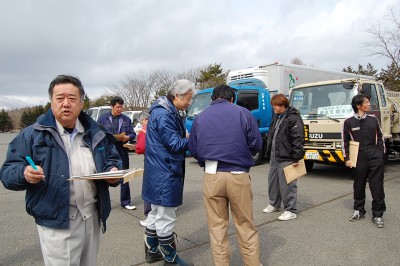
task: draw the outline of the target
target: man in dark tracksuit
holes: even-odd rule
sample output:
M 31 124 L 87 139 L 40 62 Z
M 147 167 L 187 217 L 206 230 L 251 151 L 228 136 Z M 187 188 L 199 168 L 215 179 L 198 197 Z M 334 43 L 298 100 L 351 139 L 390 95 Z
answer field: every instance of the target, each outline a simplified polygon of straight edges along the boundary
M 353 171 L 354 185 L 354 214 L 348 219 L 351 221 L 356 221 L 364 217 L 366 212 L 364 207 L 365 203 L 365 194 L 366 182 L 368 180 L 372 198 L 372 211 L 374 224 L 379 228 L 383 228 L 384 224 L 382 218 L 383 214 L 386 210 L 384 188 L 383 184 L 384 174 L 384 142 L 378 119 L 374 116 L 365 114 L 370 110 L 370 102 L 368 96 L 360 94 L 353 97 L 352 102 L 352 107 L 355 113 L 353 116 L 345 120 L 343 128 L 343 155 L 347 166 L 351 168 L 353 167 L 352 163 L 349 159 L 349 142 L 354 141 L 359 142 L 359 148 L 357 162 L 356 166 Z
M 117 151 L 121 158 L 122 162 L 122 169 L 129 169 L 129 156 L 128 149 L 123 146 L 126 143 L 135 139 L 136 135 L 133 129 L 132 122 L 130 118 L 121 113 L 123 109 L 124 101 L 120 96 L 114 96 L 110 101 L 111 111 L 99 117 L 97 122 L 102 125 L 108 132 L 114 135 L 118 135 L 117 140 L 115 144 Z M 125 183 L 121 183 L 121 189 L 120 200 L 121 206 L 129 210 L 133 210 L 137 207 L 131 204 L 131 196 L 129 182 Z M 123 137 L 120 133 L 124 133 Z

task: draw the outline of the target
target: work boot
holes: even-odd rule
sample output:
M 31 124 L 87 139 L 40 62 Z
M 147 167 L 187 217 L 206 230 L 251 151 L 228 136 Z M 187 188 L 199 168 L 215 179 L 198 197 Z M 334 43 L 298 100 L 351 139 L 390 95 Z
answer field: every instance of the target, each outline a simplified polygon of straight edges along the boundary
M 158 237 L 159 242 L 160 246 L 160 250 L 165 259 L 164 265 L 173 265 L 188 266 L 192 266 L 195 264 L 188 262 L 184 261 L 183 259 L 179 257 L 176 251 L 176 236 L 174 232 L 172 235 L 165 237 Z
M 151 230 L 147 228 L 146 227 L 145 234 L 144 242 L 145 250 L 145 258 L 147 263 L 153 263 L 164 259 L 159 249 L 159 243 L 157 235 L 156 230 Z

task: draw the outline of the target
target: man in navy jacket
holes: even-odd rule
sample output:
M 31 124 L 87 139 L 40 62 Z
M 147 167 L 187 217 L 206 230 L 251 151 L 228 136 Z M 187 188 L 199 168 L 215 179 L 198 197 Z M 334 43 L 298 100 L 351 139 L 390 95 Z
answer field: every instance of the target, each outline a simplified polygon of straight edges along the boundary
M 82 84 L 79 79 L 71 76 L 59 75 L 51 83 L 49 87 L 49 95 L 51 102 L 51 110 L 39 118 L 37 122 L 26 128 L 10 143 L 7 153 L 6 161 L 0 170 L 0 178 L 5 188 L 18 191 L 26 189 L 26 211 L 35 218 L 44 259 L 46 265 L 96 265 L 96 260 L 100 238 L 100 227 L 105 233 L 106 227 L 106 222 L 111 210 L 110 196 L 108 189 L 110 185 L 114 186 L 118 185 L 119 179 L 98 180 L 83 180 L 67 181 L 72 176 L 78 176 L 89 175 L 97 172 L 114 171 L 120 169 L 121 162 L 114 145 L 114 140 L 112 136 L 104 131 L 86 114 L 82 110 L 85 93 Z M 25 156 L 30 156 L 34 161 L 30 166 Z
M 235 99 L 235 91 L 227 85 L 221 85 L 214 88 L 211 98 L 213 100 L 210 106 L 200 113 L 193 123 L 189 140 L 189 148 L 192 156 L 198 160 L 199 164 L 205 168 L 205 174 L 203 180 L 203 197 L 206 209 L 213 256 L 215 265 L 229 265 L 230 259 L 230 251 L 227 233 L 229 221 L 229 205 L 238 235 L 239 245 L 244 265 L 260 265 L 260 255 L 259 238 L 253 216 L 251 181 L 249 173 L 250 167 L 254 165 L 251 153 L 262 150 L 262 140 L 255 117 L 245 108 L 232 104 Z
M 117 140 L 116 144 L 117 151 L 121 158 L 122 162 L 122 169 L 129 169 L 129 158 L 128 149 L 122 146 L 127 142 L 135 139 L 136 134 L 133 129 L 132 123 L 129 117 L 126 116 L 121 113 L 123 108 L 124 100 L 118 96 L 114 96 L 110 101 L 111 111 L 99 117 L 98 122 L 110 133 L 116 136 Z M 121 186 L 120 200 L 121 206 L 129 210 L 136 209 L 136 206 L 131 205 L 131 197 L 129 183 L 122 183 Z M 122 135 L 120 134 L 125 133 Z

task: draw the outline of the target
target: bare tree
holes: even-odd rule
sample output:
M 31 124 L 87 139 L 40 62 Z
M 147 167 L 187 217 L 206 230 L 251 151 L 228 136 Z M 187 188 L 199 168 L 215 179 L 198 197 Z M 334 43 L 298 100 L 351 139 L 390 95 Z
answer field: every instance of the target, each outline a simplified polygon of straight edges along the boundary
M 292 58 L 290 62 L 291 64 L 300 65 L 305 65 L 301 59 L 297 57 L 293 57 L 295 58 Z
M 400 18 L 396 16 L 394 9 L 392 8 L 389 12 L 387 20 L 390 22 L 385 28 L 380 25 L 371 27 L 365 30 L 368 34 L 372 35 L 372 41 L 365 43 L 365 46 L 371 48 L 371 55 L 376 55 L 385 57 L 390 60 L 390 64 L 394 64 L 398 70 L 399 69 L 400 59 Z
M 147 74 L 140 72 L 130 75 L 125 75 L 123 79 L 116 85 L 111 86 L 110 90 L 114 95 L 118 95 L 123 98 L 125 102 L 125 106 L 129 109 L 135 110 L 139 110 L 146 109 L 150 105 L 151 101 L 158 90 L 169 87 L 172 82 L 171 79 L 172 74 L 166 71 L 162 70 L 156 70 L 149 74 Z
M 305 66 L 317 68 L 318 66 L 314 63 L 309 63 L 305 62 L 301 59 L 297 57 L 293 57 L 290 62 L 292 64 Z
M 193 69 L 193 68 L 183 72 L 176 74 L 174 79 L 186 79 L 196 84 L 196 88 L 198 84 L 197 83 L 198 80 L 201 75 L 201 70 L 205 68 L 206 67 L 201 68 L 199 67 Z
M 23 109 L 21 108 L 19 109 L 14 109 L 10 111 L 9 110 L 9 115 L 13 124 L 13 128 L 14 130 L 18 130 L 22 128 L 20 122 L 23 111 Z
M 109 87 L 109 94 L 117 95 L 123 98 L 127 109 L 136 110 L 142 110 L 148 108 L 153 101 L 159 96 L 163 96 L 176 79 L 186 79 L 196 83 L 201 73 L 200 68 L 192 69 L 179 73 L 175 73 L 164 70 L 156 70 L 147 74 L 143 72 L 140 72 L 132 74 L 126 74 L 123 79 L 120 80 L 118 84 L 115 84 Z

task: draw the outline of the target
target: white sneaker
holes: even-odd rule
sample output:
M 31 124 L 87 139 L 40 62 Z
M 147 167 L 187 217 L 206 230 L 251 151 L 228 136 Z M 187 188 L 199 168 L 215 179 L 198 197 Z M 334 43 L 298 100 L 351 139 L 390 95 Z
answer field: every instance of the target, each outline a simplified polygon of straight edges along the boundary
M 276 208 L 269 204 L 263 211 L 265 213 L 270 213 L 274 212 L 279 211 L 279 208 Z
M 293 213 L 289 211 L 286 211 L 282 213 L 278 218 L 278 220 L 285 221 L 286 221 L 290 220 L 295 219 L 297 218 L 297 214 L 295 213 Z
M 131 210 L 135 210 L 136 208 L 136 206 L 131 205 L 127 205 L 123 207 L 126 209 Z
M 139 222 L 141 226 L 146 227 L 147 227 L 147 220 L 140 220 Z

